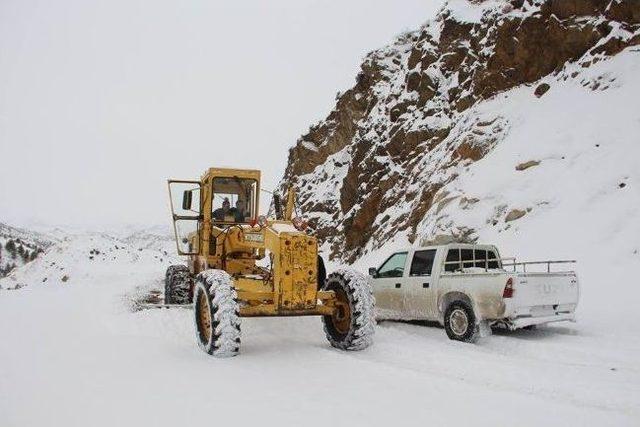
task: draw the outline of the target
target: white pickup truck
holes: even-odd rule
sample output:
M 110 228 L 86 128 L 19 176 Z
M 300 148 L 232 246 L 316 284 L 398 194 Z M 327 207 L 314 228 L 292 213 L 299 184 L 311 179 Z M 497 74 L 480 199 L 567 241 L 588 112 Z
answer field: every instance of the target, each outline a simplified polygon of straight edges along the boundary
M 573 320 L 580 293 L 577 276 L 574 271 L 553 271 L 576 261 L 549 261 L 516 263 L 514 258 L 502 259 L 496 247 L 491 245 L 451 244 L 407 249 L 393 254 L 377 268 L 369 268 L 370 280 L 376 300 L 376 315 L 379 320 L 415 320 L 438 321 L 444 326 L 449 339 L 471 342 L 478 337 L 490 334 L 490 327 L 499 325 L 513 330 L 558 321 Z

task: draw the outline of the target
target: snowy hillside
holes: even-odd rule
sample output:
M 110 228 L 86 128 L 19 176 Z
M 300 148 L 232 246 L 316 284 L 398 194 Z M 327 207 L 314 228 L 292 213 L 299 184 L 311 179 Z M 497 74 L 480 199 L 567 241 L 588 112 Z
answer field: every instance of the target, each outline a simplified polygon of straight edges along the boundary
M 579 310 L 585 320 L 622 315 L 624 329 L 633 325 L 633 313 L 609 302 L 612 292 L 638 297 L 635 273 L 640 267 L 640 110 L 638 106 L 640 87 L 640 3 L 628 1 L 506 2 L 498 1 L 472 2 L 458 0 L 449 2 L 434 21 L 366 57 L 356 85 L 340 97 L 330 117 L 314 126 L 291 151 L 285 179 L 296 183 L 304 215 L 314 224 L 325 255 L 335 262 L 353 263 L 363 271 L 379 263 L 398 247 L 452 241 L 497 243 L 505 256 L 516 256 L 519 260 L 576 259 L 584 290 Z
M 253 423 L 296 425 L 302 418 L 306 425 L 391 426 L 421 420 L 436 425 L 508 425 L 516 421 L 519 426 L 560 425 L 572 426 L 593 425 L 634 426 L 640 418 L 640 370 L 636 359 L 640 348 L 639 334 L 589 321 L 512 333 L 497 333 L 473 345 L 448 340 L 442 328 L 384 322 L 378 326 L 374 345 L 363 352 L 343 352 L 328 346 L 318 317 L 268 319 L 242 318 L 242 349 L 239 357 L 227 360 L 215 359 L 202 352 L 196 344 L 190 309 L 143 309 L 134 302 L 160 295 L 166 266 L 175 261 L 173 245 L 144 248 L 145 244 L 160 238 L 141 233 L 127 239 L 101 233 L 68 235 L 33 262 L 0 281 L 0 342 L 0 424 L 6 427 L 52 425 L 81 426 L 146 425 L 169 426 L 216 423 L 246 425 Z M 16 283 L 28 285 L 13 291 Z
M 146 231 L 141 231 L 120 238 L 104 233 L 70 234 L 47 246 L 47 250 L 34 260 L 10 273 L 6 278 L 0 280 L 0 289 L 17 289 L 35 285 L 49 287 L 86 282 L 107 273 L 134 277 L 146 268 L 155 267 L 161 270 L 171 264 L 179 262 L 175 255 L 175 242 L 169 235 L 150 234 Z
M 497 228 L 519 228 L 526 220 L 504 224 L 505 217 L 514 218 L 523 210 L 532 209 L 527 218 L 544 216 L 547 212 L 585 208 L 566 198 L 559 206 L 561 190 L 584 200 L 600 199 L 602 193 L 619 194 L 625 200 L 610 208 L 599 221 L 613 227 L 621 217 L 631 220 L 638 193 L 634 186 L 638 154 L 637 80 L 640 36 L 640 3 L 632 1 L 483 1 L 450 0 L 434 21 L 414 32 L 404 34 L 392 44 L 368 55 L 354 87 L 338 97 L 336 107 L 325 120 L 312 127 L 291 150 L 283 183 L 296 182 L 302 208 L 325 243 L 324 251 L 332 260 L 353 262 L 372 251 L 384 250 L 392 239 L 414 243 L 441 238 L 471 241 L 493 238 Z M 605 161 L 597 171 L 590 171 L 596 161 Z M 540 162 L 540 166 L 518 172 L 522 167 Z M 570 226 L 581 227 L 582 221 L 575 217 Z M 462 184 L 475 186 L 468 195 Z
M 41 255 L 44 250 L 52 245 L 57 239 L 53 236 L 13 227 L 0 222 L 0 278 L 4 277 L 16 268 L 20 267 L 34 260 Z

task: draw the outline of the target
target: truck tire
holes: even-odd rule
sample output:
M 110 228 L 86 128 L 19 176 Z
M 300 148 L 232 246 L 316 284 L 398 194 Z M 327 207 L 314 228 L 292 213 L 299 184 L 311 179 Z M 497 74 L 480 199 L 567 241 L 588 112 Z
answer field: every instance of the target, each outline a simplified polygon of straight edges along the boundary
M 167 268 L 165 279 L 165 291 L 164 298 L 165 304 L 188 304 L 192 302 L 193 278 L 187 266 L 183 265 L 172 265 Z
M 194 318 L 196 339 L 200 348 L 208 354 L 218 357 L 230 357 L 235 356 L 239 353 L 241 332 L 240 327 L 239 306 L 236 291 L 231 276 L 223 270 L 208 270 L 199 274 L 196 278 L 193 301 L 194 305 Z
M 476 342 L 478 335 L 478 326 L 476 323 L 476 318 L 472 308 L 467 302 L 458 300 L 451 303 L 445 311 L 444 322 L 445 330 L 449 339 L 466 342 Z
M 328 276 L 325 282 L 324 290 L 334 291 L 339 305 L 334 315 L 324 316 L 322 319 L 326 336 L 332 346 L 344 350 L 362 350 L 370 346 L 373 342 L 373 337 L 375 330 L 374 310 L 375 302 L 371 288 L 365 276 L 358 272 L 350 270 L 338 270 Z

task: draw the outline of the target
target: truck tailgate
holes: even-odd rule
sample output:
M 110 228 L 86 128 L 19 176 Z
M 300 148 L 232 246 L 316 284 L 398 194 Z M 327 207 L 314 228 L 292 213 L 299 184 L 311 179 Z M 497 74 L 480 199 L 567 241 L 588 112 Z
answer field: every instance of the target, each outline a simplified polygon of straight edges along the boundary
M 551 312 L 564 311 L 565 309 L 574 310 L 579 298 L 579 285 L 575 273 L 568 272 L 566 273 L 519 273 L 514 288 L 514 299 L 517 307 L 526 307 L 531 308 L 529 315 L 540 316 L 545 315 Z M 539 314 L 535 309 L 537 306 Z

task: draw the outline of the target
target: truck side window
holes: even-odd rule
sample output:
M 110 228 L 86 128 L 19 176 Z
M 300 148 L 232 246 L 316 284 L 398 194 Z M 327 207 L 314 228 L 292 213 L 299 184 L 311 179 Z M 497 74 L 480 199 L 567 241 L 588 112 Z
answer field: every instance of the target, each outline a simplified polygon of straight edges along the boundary
M 461 255 L 463 263 L 463 268 L 470 268 L 474 267 L 473 256 L 473 249 L 461 249 Z
M 482 268 L 487 268 L 486 263 L 485 265 L 487 255 L 487 251 L 485 250 L 481 250 L 478 249 L 474 250 L 476 262 L 475 260 L 475 267 Z
M 447 263 L 450 262 L 458 261 L 460 260 L 459 255 L 459 251 L 456 247 L 456 249 L 449 249 L 447 254 L 446 261 Z M 451 263 L 453 264 L 445 264 L 445 271 L 448 272 L 454 272 L 458 270 L 459 270 L 459 264 L 457 263 Z
M 430 276 L 432 272 L 433 263 L 435 258 L 436 250 L 424 250 L 420 251 L 415 251 L 410 270 L 410 276 Z
M 384 264 L 378 269 L 377 276 L 379 278 L 383 278 L 402 277 L 407 256 L 407 252 L 400 252 L 394 254 L 390 256 Z
M 498 261 L 489 261 L 488 266 L 489 269 L 498 269 L 501 267 L 500 266 Z M 488 251 L 488 258 L 489 260 L 494 259 L 494 260 L 497 259 L 496 253 L 492 251 Z

